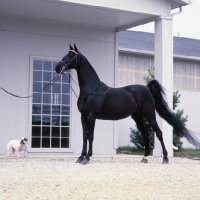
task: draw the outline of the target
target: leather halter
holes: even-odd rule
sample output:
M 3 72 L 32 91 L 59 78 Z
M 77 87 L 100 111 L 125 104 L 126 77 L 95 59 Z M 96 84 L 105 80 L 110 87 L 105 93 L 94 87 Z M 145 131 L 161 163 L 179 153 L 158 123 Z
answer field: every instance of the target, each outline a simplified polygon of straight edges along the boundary
M 78 53 L 74 50 L 69 50 L 72 52 L 76 54 L 77 56 Z
M 64 68 L 66 69 L 67 68 L 68 70 L 68 66 L 77 58 L 77 54 L 79 54 L 74 50 L 68 50 L 76 54 L 72 59 L 70 59 L 72 60 L 67 63 L 65 63 L 65 62 L 61 60 L 60 62 L 62 63 Z M 77 65 L 77 61 L 76 59 L 76 63 Z

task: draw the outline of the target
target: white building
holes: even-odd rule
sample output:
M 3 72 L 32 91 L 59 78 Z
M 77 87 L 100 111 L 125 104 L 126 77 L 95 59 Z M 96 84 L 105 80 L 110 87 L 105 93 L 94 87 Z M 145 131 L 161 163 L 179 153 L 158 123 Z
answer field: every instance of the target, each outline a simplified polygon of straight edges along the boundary
M 198 123 L 198 105 L 200 101 L 200 40 L 193 39 L 181 37 L 174 37 L 173 60 L 173 87 L 174 91 L 179 91 L 180 96 L 180 102 L 177 109 L 184 109 L 185 116 L 188 115 L 188 121 L 186 125 L 188 129 L 196 133 L 200 133 L 200 127 Z M 148 75 L 148 70 L 150 67 L 154 67 L 154 34 L 150 33 L 141 32 L 133 31 L 123 31 L 119 33 L 119 82 L 118 80 L 119 86 L 134 84 L 141 84 L 146 85 L 144 78 Z M 130 127 L 135 129 L 135 123 L 131 118 L 127 118 L 122 120 L 118 122 L 119 146 L 125 146 L 129 145 L 133 146 L 133 143 L 130 142 Z M 183 147 L 195 148 L 184 139 Z M 200 139 L 200 134 L 195 135 Z M 168 134 L 168 133 L 164 131 L 164 134 Z
M 157 68 L 156 76 L 167 90 L 168 96 L 170 98 L 173 83 L 172 76 L 172 48 L 173 44 L 172 35 L 172 22 L 171 9 L 180 7 L 189 4 L 191 0 L 139 0 L 108 1 L 88 0 L 21 0 L 19 1 L 8 0 L 0 2 L 0 86 L 13 93 L 22 96 L 26 96 L 38 91 L 42 87 L 54 76 L 54 66 L 68 51 L 68 47 L 70 43 L 76 43 L 79 49 L 88 59 L 94 67 L 103 82 L 113 87 L 117 86 L 118 48 L 118 31 L 122 30 L 153 21 L 155 21 L 155 65 L 161 66 Z M 29 152 L 61 152 L 80 153 L 82 148 L 82 130 L 80 120 L 80 115 L 76 107 L 76 98 L 70 90 L 65 81 L 61 80 L 48 90 L 42 94 L 29 99 L 19 99 L 0 91 L 1 102 L 0 107 L 0 124 L 1 130 L 0 153 L 5 153 L 5 149 L 7 142 L 11 139 L 17 139 L 23 136 L 29 138 Z M 118 146 L 117 123 L 112 121 L 97 121 L 95 130 L 94 149 L 94 153 L 115 153 Z M 169 152 L 169 156 L 173 154 L 171 146 L 172 134 L 171 128 L 160 120 L 160 127 L 170 132 L 166 139 L 166 146 Z M 79 89 L 72 82 L 72 86 L 78 94 Z M 155 153 L 160 151 L 159 146 L 156 146 Z M 76 73 L 72 71 L 72 75 L 76 80 Z M 165 77 L 167 73 L 170 77 Z

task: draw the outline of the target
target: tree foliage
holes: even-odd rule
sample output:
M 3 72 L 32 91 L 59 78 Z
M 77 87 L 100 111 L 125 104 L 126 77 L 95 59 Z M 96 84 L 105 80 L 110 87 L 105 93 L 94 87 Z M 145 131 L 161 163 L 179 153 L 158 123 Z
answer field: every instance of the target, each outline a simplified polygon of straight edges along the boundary
M 184 116 L 184 110 L 182 109 L 177 109 L 178 105 L 180 102 L 180 98 L 181 96 L 178 91 L 174 91 L 176 92 L 173 92 L 173 113 L 178 120 L 185 126 L 187 121 L 188 121 L 188 116 Z M 144 141 L 143 137 L 141 133 L 137 128 L 137 125 L 135 129 L 130 128 L 131 132 L 130 136 L 130 140 L 138 149 L 144 148 Z M 154 132 L 150 125 L 148 121 L 144 118 L 144 124 L 146 127 L 149 133 L 150 144 L 150 148 L 153 149 L 154 147 Z M 182 148 L 182 144 L 181 139 L 182 138 L 181 134 L 174 130 L 173 131 L 173 142 L 174 146 L 176 146 L 180 149 Z M 154 69 L 152 66 L 148 71 L 148 76 L 144 78 L 147 84 L 152 80 L 154 79 Z

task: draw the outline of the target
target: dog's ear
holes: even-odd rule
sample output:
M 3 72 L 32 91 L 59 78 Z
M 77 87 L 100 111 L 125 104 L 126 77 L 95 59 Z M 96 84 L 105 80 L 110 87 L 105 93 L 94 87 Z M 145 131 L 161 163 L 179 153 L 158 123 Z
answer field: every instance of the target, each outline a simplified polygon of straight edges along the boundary
M 78 50 L 75 43 L 74 44 L 74 49 L 78 54 Z
M 23 139 L 26 141 L 28 141 L 28 139 L 26 138 Z
M 22 138 L 20 141 L 20 144 L 23 144 L 24 143 Z
M 69 50 L 74 50 L 72 46 L 71 47 L 71 43 L 69 47 L 71 49 Z

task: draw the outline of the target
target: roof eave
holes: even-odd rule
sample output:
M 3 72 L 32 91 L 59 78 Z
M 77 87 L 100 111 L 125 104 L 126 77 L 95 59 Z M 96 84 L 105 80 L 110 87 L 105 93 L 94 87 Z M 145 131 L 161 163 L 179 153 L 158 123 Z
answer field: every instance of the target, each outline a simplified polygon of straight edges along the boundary
M 169 0 L 169 1 L 171 4 L 171 9 L 174 9 L 184 6 L 191 4 L 195 1 L 193 0 Z

